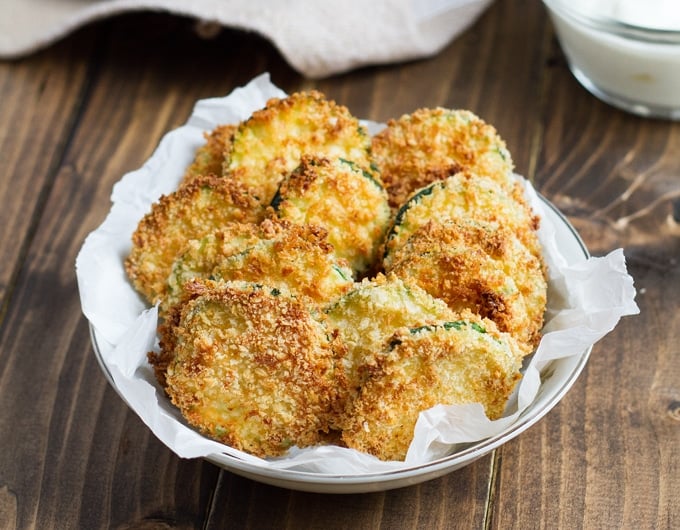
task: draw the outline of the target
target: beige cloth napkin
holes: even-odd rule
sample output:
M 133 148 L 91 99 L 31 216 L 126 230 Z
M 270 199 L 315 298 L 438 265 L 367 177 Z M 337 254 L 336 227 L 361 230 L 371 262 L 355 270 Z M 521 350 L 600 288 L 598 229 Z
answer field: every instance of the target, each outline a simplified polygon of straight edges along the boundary
M 346 71 L 365 65 L 395 62 L 434 55 L 478 18 L 493 0 L 0 0 L 0 58 L 16 58 L 45 47 L 83 24 L 115 14 L 128 11 L 153 10 L 193 17 L 199 20 L 258 33 L 272 41 L 292 67 L 308 77 L 319 78 Z

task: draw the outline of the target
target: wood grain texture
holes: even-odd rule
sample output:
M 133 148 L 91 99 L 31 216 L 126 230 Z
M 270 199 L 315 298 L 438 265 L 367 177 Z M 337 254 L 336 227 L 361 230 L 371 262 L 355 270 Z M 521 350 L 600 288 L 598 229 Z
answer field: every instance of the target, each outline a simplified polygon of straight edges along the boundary
M 0 234 L 0 256 L 3 266 L 0 270 L 0 308 L 6 308 L 9 288 L 17 274 L 26 250 L 25 246 L 32 236 L 41 205 L 48 194 L 81 106 L 83 95 L 87 88 L 87 76 L 92 55 L 78 51 L 71 41 L 27 61 L 0 64 L 0 117 L 2 124 L 0 131 L 0 200 L 3 206 L 0 212 L 0 222 L 3 228 Z M 91 35 L 83 35 L 82 43 L 87 45 L 91 40 Z
M 583 90 L 570 75 L 555 41 L 546 75 L 546 91 L 552 95 L 545 107 L 542 144 L 537 165 L 536 186 L 568 216 L 595 256 L 624 247 L 628 266 L 637 288 L 641 315 L 624 319 L 614 332 L 595 345 L 588 367 L 562 403 L 532 431 L 503 447 L 499 489 L 506 490 L 493 524 L 497 528 L 557 527 L 582 528 L 671 528 L 680 514 L 679 501 L 668 494 L 678 488 L 677 452 L 680 428 L 676 410 L 680 391 L 680 364 L 678 360 L 680 277 L 680 227 L 673 217 L 674 202 L 680 193 L 680 124 L 641 119 L 610 108 Z M 517 493 L 507 496 L 507 489 Z
M 226 528 L 231 524 L 239 528 L 331 529 L 408 528 L 453 528 L 457 529 L 482 528 L 487 514 L 489 475 L 493 464 L 491 457 L 485 457 L 471 465 L 441 478 L 417 485 L 378 493 L 334 495 L 289 491 L 269 486 L 263 486 L 225 472 L 217 489 L 213 505 L 215 508 L 209 519 L 207 528 L 213 529 Z
M 306 80 L 289 68 L 272 45 L 256 35 L 226 29 L 213 40 L 197 39 L 189 19 L 149 13 L 122 16 L 96 23 L 32 57 L 0 64 L 0 194 L 1 248 L 0 295 L 4 300 L 0 329 L 0 528 L 518 528 L 677 528 L 680 524 L 680 455 L 680 349 L 680 124 L 635 118 L 604 105 L 584 91 L 570 75 L 540 2 L 499 0 L 471 28 L 433 58 L 396 65 L 373 66 L 320 81 Z M 640 316 L 624 319 L 613 333 L 596 345 L 584 373 L 557 407 L 518 438 L 464 469 L 422 484 L 380 493 L 357 495 L 320 495 L 276 488 L 239 477 L 201 460 L 181 460 L 162 445 L 109 387 L 93 356 L 87 323 L 81 315 L 73 266 L 84 237 L 101 223 L 109 209 L 112 184 L 147 160 L 165 133 L 184 123 L 197 99 L 224 95 L 265 70 L 284 91 L 318 88 L 361 117 L 382 121 L 427 105 L 468 108 L 496 126 L 512 152 L 516 167 L 567 215 L 597 256 L 623 246 L 639 293 Z

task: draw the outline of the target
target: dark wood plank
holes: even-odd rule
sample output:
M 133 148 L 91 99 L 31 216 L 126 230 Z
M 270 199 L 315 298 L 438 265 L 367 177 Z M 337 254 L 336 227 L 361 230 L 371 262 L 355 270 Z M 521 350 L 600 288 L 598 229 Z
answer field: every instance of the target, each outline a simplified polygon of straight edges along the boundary
M 66 40 L 65 71 L 96 61 L 90 71 L 90 87 L 66 149 L 56 162 L 54 182 L 45 195 L 33 239 L 19 238 L 29 244 L 25 264 L 17 278 L 15 294 L 7 310 L 0 345 L 3 363 L 0 367 L 0 446 L 13 449 L 0 455 L 0 496 L 2 505 L 14 513 L 7 518 L 19 528 L 95 527 L 119 527 L 160 524 L 189 527 L 201 526 L 219 473 L 217 468 L 200 460 L 182 461 L 169 452 L 127 408 L 107 384 L 93 357 L 86 321 L 82 318 L 73 269 L 75 258 L 85 236 L 101 222 L 108 211 L 111 187 L 124 173 L 141 165 L 167 131 L 184 122 L 197 98 L 219 94 L 259 73 L 250 61 L 222 77 L 214 75 L 219 53 L 205 54 L 208 44 L 193 37 L 182 20 L 167 19 L 159 32 L 152 30 L 159 17 L 121 17 L 90 29 L 99 36 L 93 57 L 90 52 L 92 40 L 80 33 Z M 21 133 L 19 152 L 28 157 L 33 134 L 44 144 L 44 124 L 33 110 L 32 121 Z M 11 80 L 14 72 L 36 75 L 34 69 L 24 65 L 40 58 L 3 66 Z M 275 54 L 258 39 L 244 40 L 261 60 Z M 38 153 L 41 163 L 54 157 L 43 147 Z M 5 195 L 3 203 L 16 208 L 9 213 L 19 216 L 18 207 Z M 44 58 L 44 62 L 58 69 L 60 60 Z M 55 94 L 55 103 L 63 105 L 69 97 Z M 129 39 L 118 39 L 120 34 L 135 35 Z M 64 74 L 61 84 L 74 77 Z M 30 180 L 24 179 L 21 186 L 31 186 Z M 20 96 L 9 102 L 24 102 Z
M 232 524 L 237 527 L 266 528 L 346 529 L 391 528 L 455 528 L 466 529 L 483 527 L 488 499 L 489 477 L 493 463 L 491 457 L 485 457 L 467 467 L 440 478 L 417 485 L 378 493 L 334 495 L 290 491 L 268 486 L 263 486 L 233 475 L 225 474 L 218 487 L 208 528 L 215 529 L 224 528 Z
M 69 42 L 26 60 L 0 63 L 0 151 L 1 155 L 0 202 L 3 206 L 0 210 L 0 261 L 4 264 L 0 271 L 0 309 L 7 306 L 7 297 L 26 251 L 25 244 L 32 236 L 37 216 L 50 188 L 79 111 L 83 94 L 87 90 L 88 70 L 91 54 L 76 48 L 75 42 Z M 79 40 L 86 51 L 93 39 L 91 32 Z
M 676 302 L 672 298 L 678 294 L 676 290 L 649 296 L 649 291 L 639 298 L 642 314 L 653 314 L 662 309 L 661 304 L 668 303 L 676 309 L 666 322 L 670 327 L 660 342 L 652 325 L 632 319 L 624 321 L 615 332 L 596 345 L 586 370 L 561 403 L 542 420 L 517 439 L 502 448 L 497 503 L 492 528 L 673 528 L 680 515 L 677 500 L 673 493 L 678 486 L 678 458 L 676 449 L 679 431 L 677 346 L 679 322 Z M 650 350 L 649 344 L 659 345 Z
M 680 367 L 676 359 L 680 337 L 680 227 L 674 216 L 674 203 L 680 195 L 680 124 L 642 119 L 612 109 L 591 96 L 572 79 L 555 41 L 546 71 L 545 86 L 551 97 L 545 104 L 544 137 L 536 172 L 537 187 L 569 216 L 593 253 L 601 255 L 622 246 L 639 293 L 640 316 L 624 318 L 615 331 L 596 344 L 587 369 L 560 405 L 536 426 L 501 450 L 502 465 L 497 488 L 499 496 L 493 519 L 493 528 L 671 528 L 680 518 L 680 506 L 671 492 L 678 490 L 680 459 L 676 450 L 680 432 L 677 410 L 680 396 Z
M 0 112 L 4 124 L 17 124 L 18 134 L 0 131 L 0 154 L 6 178 L 0 180 L 3 263 L 12 263 L 0 273 L 0 295 L 7 295 L 0 334 L 0 447 L 9 448 L 0 455 L 0 527 L 35 528 L 281 527 L 338 528 L 671 528 L 680 525 L 678 455 L 680 395 L 676 344 L 680 343 L 678 189 L 680 130 L 677 124 L 641 120 L 610 109 L 585 92 L 568 73 L 540 3 L 497 1 L 478 23 L 434 58 L 404 64 L 371 67 L 321 81 L 306 81 L 287 66 L 272 45 L 253 34 L 225 30 L 212 41 L 197 40 L 187 19 L 159 14 L 129 15 L 98 23 L 28 60 L 0 64 Z M 94 359 L 76 291 L 73 264 L 83 239 L 108 213 L 111 187 L 125 172 L 140 167 L 166 132 L 183 123 L 197 99 L 225 94 L 265 70 L 286 91 L 317 87 L 361 116 L 382 121 L 425 105 L 469 108 L 497 127 L 511 150 L 518 170 L 567 213 L 597 255 L 623 245 L 640 293 L 641 316 L 625 319 L 616 331 L 597 345 L 585 373 L 557 409 L 514 441 L 463 470 L 417 486 L 368 495 L 324 495 L 288 491 L 244 479 L 199 460 L 180 460 L 157 441 L 107 384 Z

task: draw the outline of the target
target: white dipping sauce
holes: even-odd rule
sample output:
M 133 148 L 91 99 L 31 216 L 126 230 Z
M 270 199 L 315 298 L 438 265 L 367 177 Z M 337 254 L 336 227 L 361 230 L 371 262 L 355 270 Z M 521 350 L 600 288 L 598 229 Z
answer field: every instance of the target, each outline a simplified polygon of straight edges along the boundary
M 582 84 L 601 99 L 635 113 L 680 119 L 680 0 L 544 0 L 549 9 L 559 39 L 573 73 Z M 640 36 L 620 35 L 608 29 L 618 24 L 620 29 L 627 30 L 621 24 L 631 26 L 640 30 Z M 583 22 L 581 16 L 589 21 Z
M 571 0 L 568 4 L 573 11 L 592 17 L 600 17 L 643 28 L 680 31 L 680 2 L 676 0 Z

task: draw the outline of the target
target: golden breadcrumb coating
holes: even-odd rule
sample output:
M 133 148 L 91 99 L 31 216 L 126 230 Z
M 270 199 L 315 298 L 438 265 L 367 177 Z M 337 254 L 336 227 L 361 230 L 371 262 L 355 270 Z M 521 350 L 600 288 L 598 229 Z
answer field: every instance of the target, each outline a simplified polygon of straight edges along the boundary
M 194 159 L 187 169 L 183 178 L 183 184 L 189 181 L 194 177 L 204 175 L 213 175 L 221 176 L 223 168 L 225 156 L 225 152 L 231 143 L 231 138 L 236 129 L 236 125 L 227 124 L 220 125 L 208 133 L 203 134 L 207 142 L 197 149 Z
M 390 197 L 390 205 L 394 208 L 400 207 L 412 192 L 425 186 L 434 181 L 443 179 L 462 170 L 467 170 L 489 177 L 504 185 L 508 184 L 514 167 L 509 151 L 494 127 L 468 110 L 454 110 L 437 107 L 420 109 L 388 122 L 387 127 L 372 138 L 372 158 L 380 171 Z
M 299 166 L 283 180 L 272 202 L 280 218 L 301 224 L 315 224 L 328 230 L 328 240 L 333 246 L 337 256 L 347 260 L 356 274 L 361 275 L 374 267 L 386 231 L 391 220 L 391 213 L 384 188 L 373 176 L 353 162 L 340 158 L 333 159 L 304 155 Z
M 376 357 L 376 361 L 347 415 L 342 437 L 347 446 L 373 455 L 383 460 L 404 460 L 411 442 L 419 413 L 439 404 L 443 405 L 481 403 L 488 417 L 494 419 L 502 415 L 507 401 L 520 377 L 521 355 L 512 337 L 497 330 L 494 323 L 467 312 L 453 321 L 438 325 L 399 330 L 392 335 L 386 348 Z
M 221 125 L 207 132 L 177 191 L 160 198 L 137 226 L 125 267 L 133 286 L 153 304 L 160 303 L 159 349 L 147 355 L 157 379 L 188 423 L 205 436 L 265 459 L 282 455 L 290 448 L 326 444 L 344 445 L 386 460 L 404 460 L 419 413 L 438 404 L 480 403 L 490 419 L 500 418 L 519 378 L 522 360 L 538 344 L 546 302 L 546 277 L 537 230 L 539 222 L 514 176 L 511 155 L 494 128 L 469 111 L 438 108 L 418 110 L 391 122 L 373 139 L 349 110 L 314 90 L 273 99 L 238 125 Z
M 270 203 L 281 180 L 299 164 L 302 154 L 312 154 L 331 157 L 340 157 L 353 161 L 366 168 L 370 165 L 369 157 L 370 139 L 367 132 L 347 108 L 327 99 L 319 91 L 298 92 L 282 99 L 274 98 L 268 101 L 266 107 L 253 113 L 250 118 L 240 124 L 227 151 L 223 174 L 249 186 L 265 205 Z
M 202 176 L 195 178 L 173 193 L 163 196 L 151 206 L 151 211 L 141 220 L 132 236 L 132 247 L 125 263 L 126 271 L 134 286 L 150 303 L 155 304 L 163 298 L 167 291 L 167 280 L 176 257 L 183 251 L 190 240 L 200 238 L 217 230 L 229 222 L 257 223 L 264 217 L 264 211 L 255 198 L 246 187 L 237 182 L 213 176 Z
M 262 239 L 268 237 L 267 232 L 262 225 L 250 223 L 227 222 L 219 229 L 201 238 L 188 241 L 184 251 L 179 254 L 173 263 L 171 272 L 167 281 L 167 294 L 161 302 L 162 311 L 179 302 L 182 296 L 184 284 L 193 279 L 208 279 L 216 265 L 228 257 L 241 252 L 255 245 Z
M 540 259 L 542 251 L 537 234 L 539 219 L 533 212 L 524 198 L 522 187 L 518 184 L 509 189 L 488 178 L 469 172 L 460 172 L 441 181 L 437 181 L 414 193 L 398 211 L 391 229 L 388 233 L 385 246 L 384 265 L 386 269 L 390 268 L 394 252 L 403 245 L 416 230 L 433 219 L 439 220 L 467 218 L 472 220 L 485 222 L 511 230 L 533 255 Z
M 283 455 L 291 446 L 305 447 L 322 443 L 330 429 L 345 388 L 342 370 L 335 369 L 343 352 L 321 321 L 317 320 L 303 303 L 276 290 L 243 282 L 197 282 L 191 288 L 194 297 L 174 309 L 178 314 L 172 319 L 177 325 L 163 327 L 163 333 L 174 335 L 162 343 L 175 345 L 167 366 L 165 390 L 189 423 L 205 435 L 243 451 L 262 457 Z
M 360 385 L 365 373 L 374 362 L 374 356 L 384 349 L 386 342 L 395 331 L 402 327 L 414 327 L 453 319 L 455 315 L 443 301 L 436 299 L 417 286 L 408 286 L 394 275 L 386 276 L 380 274 L 371 280 L 365 279 L 326 310 L 330 325 L 338 330 L 339 336 L 348 348 L 347 364 L 345 368 L 351 387 L 357 389 Z
M 547 285 L 541 261 L 529 252 L 508 228 L 462 219 L 429 222 L 414 232 L 404 245 L 395 252 L 390 271 L 402 279 L 405 283 L 418 285 L 433 296 L 444 300 L 450 308 L 456 311 L 468 309 L 495 322 L 501 331 L 509 332 L 530 353 L 539 342 L 547 297 Z
M 317 305 L 324 305 L 348 291 L 353 285 L 352 272 L 345 261 L 336 258 L 333 247 L 327 242 L 327 233 L 323 228 L 312 225 L 299 225 L 281 220 L 277 222 L 268 220 L 262 223 L 272 225 L 271 235 L 261 239 L 258 243 L 237 254 L 228 257 L 218 262 L 211 272 L 211 278 L 226 280 L 241 280 L 260 283 L 307 299 Z

